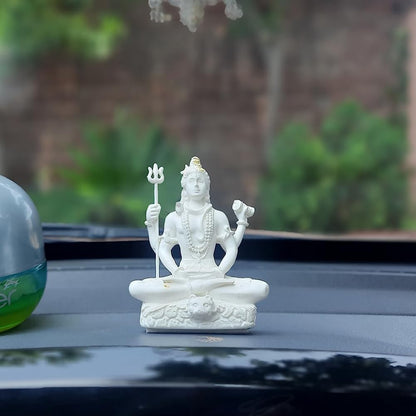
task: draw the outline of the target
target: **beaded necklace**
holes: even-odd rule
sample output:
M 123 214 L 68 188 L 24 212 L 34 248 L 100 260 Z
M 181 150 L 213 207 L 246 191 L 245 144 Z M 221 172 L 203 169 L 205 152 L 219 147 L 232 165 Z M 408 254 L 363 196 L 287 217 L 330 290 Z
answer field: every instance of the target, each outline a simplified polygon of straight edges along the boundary
M 203 242 L 199 245 L 194 243 L 190 227 L 189 216 L 189 210 L 185 208 L 181 216 L 181 220 L 187 245 L 189 249 L 193 255 L 193 257 L 201 259 L 206 255 L 210 242 L 211 242 L 214 230 L 214 211 L 211 205 L 205 211 L 203 215 L 202 222 L 204 234 Z

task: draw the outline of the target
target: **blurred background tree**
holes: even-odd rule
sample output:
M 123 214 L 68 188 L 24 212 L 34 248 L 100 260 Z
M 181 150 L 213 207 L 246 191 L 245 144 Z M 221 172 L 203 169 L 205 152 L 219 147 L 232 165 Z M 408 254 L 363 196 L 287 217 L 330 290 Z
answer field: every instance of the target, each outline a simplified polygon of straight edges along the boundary
M 252 222 L 253 227 L 303 231 L 343 231 L 403 226 L 406 174 L 403 168 L 406 112 L 408 36 L 402 25 L 411 8 L 407 0 L 368 2 L 364 5 L 358 0 L 240 0 L 245 16 L 232 24 L 224 16 L 223 4 L 207 8 L 203 23 L 193 35 L 177 21 L 160 25 L 150 22 L 147 1 L 131 0 L 3 0 L 0 4 L 0 135 L 0 171 L 27 188 L 36 184 L 47 193 L 33 192 L 44 221 L 97 222 L 142 226 L 141 214 L 151 198 L 151 186 L 146 184 L 146 167 L 156 162 L 170 166 L 170 156 L 165 163 L 158 151 L 166 147 L 171 155 L 186 145 L 190 150 L 172 170 L 173 178 L 193 154 L 197 154 L 210 172 L 213 184 L 212 196 L 218 208 L 232 215 L 229 200 L 240 198 L 259 207 L 266 216 L 256 215 Z M 123 107 L 147 124 L 133 122 L 116 111 Z M 351 97 L 359 104 L 346 103 L 326 116 L 334 104 Z M 170 210 L 177 198 L 178 180 L 174 178 L 173 194 Z M 268 170 L 260 190 L 257 186 L 267 164 Z M 23 72 L 34 67 L 28 83 Z M 383 160 L 388 153 L 393 160 Z M 166 137 L 176 137 L 174 143 Z
M 71 55 L 85 58 L 104 59 L 109 57 L 118 41 L 127 32 L 123 20 L 112 12 L 105 12 L 100 9 L 93 13 L 96 0 L 1 0 L 0 5 L 0 50 L 4 50 L 16 59 L 33 60 L 52 52 L 65 53 Z
M 32 192 L 31 195 L 41 214 L 51 222 L 63 222 L 78 223 L 93 222 L 105 224 L 138 226 L 142 228 L 146 209 L 153 197 L 153 186 L 147 182 L 147 166 L 152 166 L 155 161 L 165 168 L 165 181 L 160 187 L 160 202 L 163 208 L 162 216 L 174 209 L 175 201 L 180 199 L 178 182 L 185 158 L 171 140 L 164 135 L 160 128 L 137 122 L 131 117 L 119 111 L 111 124 L 107 125 L 98 122 L 86 124 L 83 129 L 83 147 L 69 149 L 73 166 L 56 169 L 60 186 L 46 192 Z
M 245 18 L 231 23 L 231 33 L 238 36 L 254 38 L 266 69 L 267 85 L 267 105 L 265 117 L 265 126 L 263 134 L 263 154 L 267 156 L 269 152 L 276 131 L 278 126 L 279 114 L 282 91 L 283 72 L 287 45 L 287 15 L 290 4 L 289 0 L 244 0 L 241 2 L 245 14 Z
M 365 111 L 357 102 L 349 101 L 337 105 L 323 121 L 316 135 L 306 124 L 292 123 L 285 126 L 276 138 L 261 188 L 267 227 L 273 229 L 299 231 L 342 232 L 362 230 L 393 229 L 400 228 L 405 218 L 407 207 L 407 185 L 404 161 L 406 150 L 406 141 L 405 130 L 402 124 L 389 121 Z

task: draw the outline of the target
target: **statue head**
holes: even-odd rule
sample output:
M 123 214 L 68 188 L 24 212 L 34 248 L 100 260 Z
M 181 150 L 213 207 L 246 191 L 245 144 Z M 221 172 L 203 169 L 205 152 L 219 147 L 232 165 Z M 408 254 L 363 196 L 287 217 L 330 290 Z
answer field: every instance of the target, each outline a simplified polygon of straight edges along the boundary
M 200 161 L 198 157 L 193 157 L 190 162 L 189 167 L 187 164 L 182 172 L 181 171 L 182 177 L 181 182 L 182 190 L 181 199 L 180 203 L 182 204 L 194 197 L 198 197 L 203 198 L 205 202 L 210 203 L 210 198 L 209 194 L 210 186 L 210 179 L 208 173 L 203 169 Z M 193 186 L 199 187 L 197 184 L 199 184 L 201 195 L 198 195 L 199 192 L 194 193 L 192 190 Z

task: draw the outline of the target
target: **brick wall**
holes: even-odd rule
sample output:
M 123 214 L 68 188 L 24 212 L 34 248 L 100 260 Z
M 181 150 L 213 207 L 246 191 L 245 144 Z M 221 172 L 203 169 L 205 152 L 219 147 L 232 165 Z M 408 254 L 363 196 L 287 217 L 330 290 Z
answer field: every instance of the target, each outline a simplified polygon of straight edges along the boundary
M 115 108 L 126 108 L 147 120 L 159 122 L 170 136 L 189 148 L 189 156 L 199 155 L 212 176 L 212 196 L 219 208 L 227 210 L 234 198 L 255 202 L 257 180 L 264 164 L 262 142 L 265 126 L 264 114 L 267 107 L 266 80 L 266 66 L 254 39 L 233 37 L 228 34 L 222 6 L 217 6 L 207 11 L 204 23 L 195 35 L 178 23 L 160 25 L 149 22 L 146 2 L 139 2 L 126 16 L 130 30 L 129 36 L 109 61 L 95 63 L 50 57 L 32 70 L 26 70 L 24 91 L 19 91 L 19 80 L 10 83 L 25 99 L 15 106 L 0 105 L 0 134 L 5 174 L 26 186 L 33 182 L 36 171 L 43 170 L 41 181 L 45 187 L 49 185 L 48 165 L 68 163 L 67 146 L 80 141 L 80 124 L 87 119 L 111 120 Z M 356 98 L 370 109 L 382 114 L 388 113 L 391 105 L 385 93 L 395 79 L 389 59 L 394 31 L 404 22 L 406 1 L 377 0 L 296 0 L 287 23 L 287 45 L 283 75 L 283 89 L 278 115 L 279 126 L 290 119 L 317 123 L 335 103 L 347 98 Z

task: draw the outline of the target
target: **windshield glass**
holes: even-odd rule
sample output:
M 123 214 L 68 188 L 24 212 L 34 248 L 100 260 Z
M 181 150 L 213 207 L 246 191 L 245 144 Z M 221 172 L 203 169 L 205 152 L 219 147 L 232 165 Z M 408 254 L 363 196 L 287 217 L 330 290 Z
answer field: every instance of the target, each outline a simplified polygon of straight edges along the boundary
M 416 145 L 414 76 L 416 63 L 411 54 L 416 44 L 416 11 L 409 1 L 244 0 L 221 2 L 192 10 L 156 1 L 124 0 L 113 1 L 83 0 L 2 0 L 0 4 L 0 172 L 27 189 L 37 206 L 43 222 L 88 223 L 143 227 L 146 208 L 153 200 L 154 186 L 147 181 L 148 168 L 155 163 L 164 167 L 165 182 L 158 187 L 163 216 L 174 209 L 181 196 L 180 173 L 193 156 L 198 156 L 211 178 L 211 201 L 233 221 L 232 202 L 237 199 L 257 209 L 250 221 L 251 228 L 293 232 L 365 235 L 401 235 L 415 229 L 416 177 Z

